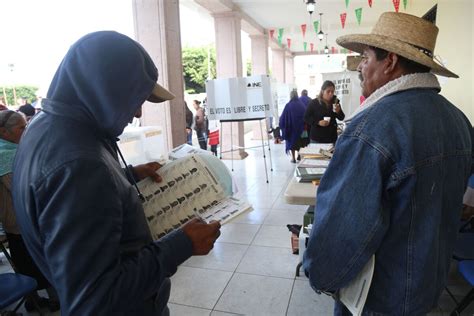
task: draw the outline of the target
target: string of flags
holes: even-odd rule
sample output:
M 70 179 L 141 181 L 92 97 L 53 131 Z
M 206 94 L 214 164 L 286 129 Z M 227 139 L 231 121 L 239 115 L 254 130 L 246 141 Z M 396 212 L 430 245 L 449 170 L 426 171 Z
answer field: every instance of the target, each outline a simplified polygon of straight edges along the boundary
M 306 52 L 308 49 L 308 42 L 311 53 L 315 51 L 315 43 L 308 41 L 307 34 L 307 24 L 305 23 L 300 25 L 300 27 L 303 39 L 303 50 Z M 279 28 L 275 29 L 269 29 L 269 35 L 271 39 L 274 39 L 276 31 L 276 39 L 279 45 L 282 46 L 285 32 L 285 28 Z M 404 10 L 406 10 L 408 4 L 408 0 L 391 0 L 394 8 L 395 12 L 399 12 L 400 8 L 400 2 L 402 2 Z M 360 27 L 363 15 L 363 7 L 358 8 L 354 9 L 355 20 Z M 347 12 L 343 12 L 339 14 L 339 16 L 342 30 L 344 29 L 348 18 L 349 17 Z M 313 29 L 316 36 L 320 30 L 320 21 L 316 19 L 313 23 Z M 289 50 L 293 43 L 291 38 L 285 35 L 286 39 L 286 43 Z M 370 8 L 372 8 L 374 0 L 367 0 L 368 6 Z M 345 4 L 345 8 L 348 9 L 349 7 L 350 0 L 344 0 Z M 331 47 L 331 52 L 335 51 L 335 47 Z M 347 51 L 347 50 L 341 48 L 340 52 Z

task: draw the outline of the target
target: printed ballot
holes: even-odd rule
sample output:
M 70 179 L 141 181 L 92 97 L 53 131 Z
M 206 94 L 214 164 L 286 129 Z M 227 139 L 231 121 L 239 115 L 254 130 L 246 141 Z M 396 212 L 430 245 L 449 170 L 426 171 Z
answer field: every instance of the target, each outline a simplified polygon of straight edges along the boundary
M 223 224 L 241 213 L 252 209 L 251 205 L 246 202 L 233 197 L 232 178 L 228 169 L 219 159 L 211 155 L 193 154 L 177 159 L 166 164 L 157 171 L 163 180 L 159 184 L 148 178 L 139 182 L 138 186 L 145 199 L 143 206 L 150 231 L 155 241 L 195 217 L 200 218 L 207 222 L 218 221 Z

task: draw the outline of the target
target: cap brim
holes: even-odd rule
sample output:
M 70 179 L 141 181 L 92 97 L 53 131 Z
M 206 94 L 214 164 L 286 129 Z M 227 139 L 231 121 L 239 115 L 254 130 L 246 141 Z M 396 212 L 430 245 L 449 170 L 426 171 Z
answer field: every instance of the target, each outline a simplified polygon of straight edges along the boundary
M 411 45 L 382 35 L 374 34 L 352 34 L 338 37 L 336 40 L 337 44 L 352 51 L 359 53 L 362 53 L 366 46 L 371 46 L 383 49 L 401 56 L 430 68 L 432 73 L 443 76 L 457 78 L 459 77 L 457 75 L 441 65 L 437 63 L 431 58 L 416 48 Z
M 165 101 L 174 99 L 175 95 L 170 92 L 166 89 L 157 83 L 155 83 L 155 85 L 153 89 L 151 94 L 147 100 L 154 103 L 160 103 Z

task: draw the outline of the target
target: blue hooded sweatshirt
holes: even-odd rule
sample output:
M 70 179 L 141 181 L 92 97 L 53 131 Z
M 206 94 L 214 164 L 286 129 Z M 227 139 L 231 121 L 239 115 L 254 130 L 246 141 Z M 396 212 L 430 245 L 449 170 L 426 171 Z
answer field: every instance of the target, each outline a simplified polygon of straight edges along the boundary
M 61 306 L 61 315 L 157 315 L 169 297 L 158 295 L 160 287 L 168 282 L 168 277 L 175 273 L 177 266 L 192 255 L 192 243 L 182 230 L 178 229 L 156 242 L 152 240 L 137 192 L 127 179 L 117 160 L 115 139 L 150 95 L 159 75 L 150 57 L 139 44 L 122 34 L 107 31 L 92 33 L 78 40 L 70 49 L 56 72 L 43 105 L 43 111 L 34 118 L 24 134 L 18 149 L 13 168 L 13 193 L 17 219 L 29 251 L 40 269 L 58 292 Z

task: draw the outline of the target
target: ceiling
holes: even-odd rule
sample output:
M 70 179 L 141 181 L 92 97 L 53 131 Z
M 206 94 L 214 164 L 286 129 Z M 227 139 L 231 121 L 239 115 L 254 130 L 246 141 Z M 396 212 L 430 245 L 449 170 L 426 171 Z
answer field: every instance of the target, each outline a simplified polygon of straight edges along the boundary
M 296 54 L 304 54 L 304 47 L 303 42 L 307 42 L 307 52 L 311 51 L 309 43 L 314 43 L 314 50 L 323 50 L 326 39 L 319 41 L 314 30 L 313 22 L 320 19 L 319 13 L 323 13 L 322 18 L 322 31 L 328 34 L 328 47 L 339 49 L 335 41 L 338 36 L 351 33 L 368 33 L 382 12 L 395 11 L 393 0 L 372 0 L 372 7 L 369 6 L 369 0 L 349 0 L 346 8 L 346 0 L 316 0 L 315 12 L 311 15 L 307 12 L 304 0 L 184 0 L 180 1 L 185 3 L 194 2 L 208 10 L 228 11 L 232 8 L 243 13 L 244 19 L 251 20 L 266 30 L 275 30 L 274 36 L 275 42 L 278 35 L 278 29 L 283 28 L 282 45 L 287 47 L 287 38 L 291 39 L 290 51 Z M 435 4 L 437 0 L 407 0 L 407 6 L 405 10 L 402 0 L 400 0 L 399 11 L 410 13 L 415 3 L 429 9 Z M 362 7 L 361 24 L 357 22 L 355 10 Z M 345 28 L 342 28 L 340 15 L 346 12 Z M 303 38 L 301 24 L 306 24 L 306 34 Z

